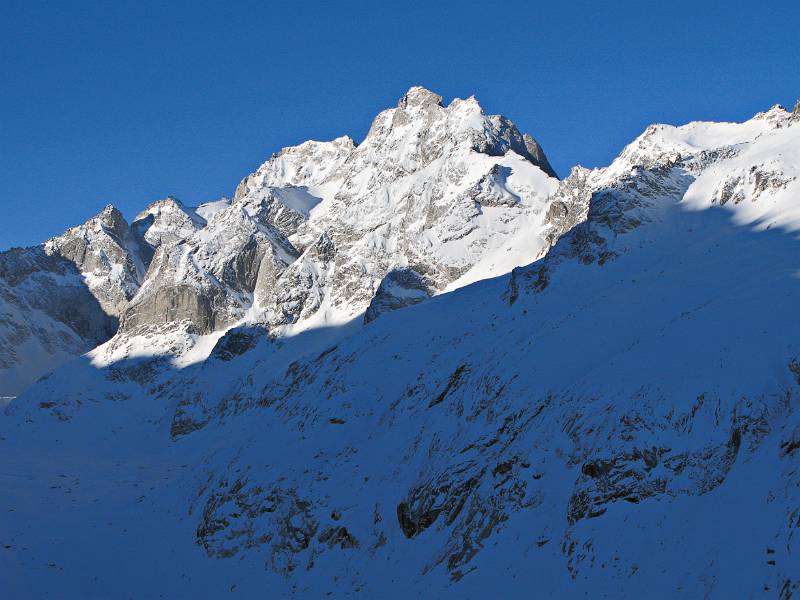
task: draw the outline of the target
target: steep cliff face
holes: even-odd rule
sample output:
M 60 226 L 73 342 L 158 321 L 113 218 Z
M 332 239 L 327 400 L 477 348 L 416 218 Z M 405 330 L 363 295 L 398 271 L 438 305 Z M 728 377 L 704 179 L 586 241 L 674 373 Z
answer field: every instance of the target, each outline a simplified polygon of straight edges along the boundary
M 455 100 L 445 108 L 439 96 L 422 88 L 411 88 L 396 107 L 377 115 L 364 141 L 356 147 L 338 169 L 327 174 L 322 183 L 321 203 L 313 209 L 307 226 L 297 233 L 298 239 L 315 240 L 264 302 L 270 324 L 275 327 L 313 322 L 342 322 L 366 310 L 383 278 L 395 268 L 410 268 L 427 278 L 432 292 L 501 273 L 536 258 L 546 246 L 540 234 L 549 197 L 558 184 L 539 146 L 502 116 L 486 116 L 475 99 Z
M 355 321 L 273 335 L 291 315 L 348 295 L 347 287 L 309 285 L 339 273 L 342 247 L 357 262 L 362 237 L 345 238 L 322 223 L 369 220 L 386 190 L 421 167 L 439 173 L 436 156 L 447 144 L 487 163 L 456 186 L 445 221 L 434 220 L 436 231 L 461 230 L 461 192 L 484 208 L 505 207 L 504 160 L 532 162 L 513 151 L 496 162 L 470 128 L 455 125 L 436 148 L 398 153 L 399 176 L 348 199 L 346 176 L 331 197 L 311 189 L 328 181 L 306 179 L 304 192 L 321 199 L 305 221 L 268 228 L 270 248 L 285 239 L 299 254 L 274 280 L 297 279 L 273 304 L 254 299 L 263 321 L 230 328 L 202 363 L 178 369 L 167 359 L 143 354 L 97 369 L 96 352 L 53 374 L 10 405 L 0 423 L 1 528 L 16 551 L 9 564 L 14 586 L 42 593 L 79 587 L 75 576 L 91 556 L 98 578 L 79 589 L 101 593 L 121 587 L 139 596 L 197 594 L 251 597 L 266 588 L 283 597 L 502 598 L 543 597 L 666 598 L 794 597 L 800 590 L 800 350 L 798 233 L 800 222 L 800 121 L 778 106 L 746 122 L 650 126 L 606 169 L 576 169 L 560 183 L 553 181 L 536 234 L 546 255 L 513 272 L 453 290 L 480 262 L 440 280 L 411 261 L 392 261 L 369 299 L 366 327 Z M 403 128 L 423 114 L 429 132 L 445 110 L 433 96 L 419 93 L 378 117 L 372 130 Z M 340 171 L 381 155 L 383 144 L 358 157 L 362 144 L 341 161 Z M 275 190 L 267 190 L 257 204 L 273 215 Z M 394 256 L 398 237 L 375 256 Z M 365 266 L 352 281 L 379 275 Z M 179 347 L 182 339 L 170 328 L 164 335 Z M 231 209 L 256 191 L 252 182 Z M 20 485 L 16 473 L 33 473 Z

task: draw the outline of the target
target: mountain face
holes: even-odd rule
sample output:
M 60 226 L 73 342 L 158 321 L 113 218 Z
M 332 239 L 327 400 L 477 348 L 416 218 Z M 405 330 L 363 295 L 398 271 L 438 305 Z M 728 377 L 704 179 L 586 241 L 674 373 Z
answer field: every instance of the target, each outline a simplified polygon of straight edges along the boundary
M 0 395 L 8 396 L 20 393 L 37 378 L 66 361 L 90 350 L 107 341 L 117 332 L 120 318 L 146 278 L 147 269 L 157 248 L 175 243 L 205 224 L 204 218 L 185 208 L 172 197 L 153 203 L 129 225 L 121 213 L 111 205 L 106 206 L 100 214 L 37 247 L 13 249 L 0 254 L 0 380 Z
M 346 138 L 282 150 L 240 184 L 233 199 L 190 210 L 170 200 L 115 233 L 119 253 L 106 279 L 133 292 L 119 313 L 119 330 L 110 341 L 40 381 L 9 405 L 0 421 L 0 476 L 4 490 L 0 527 L 14 597 L 113 596 L 236 596 L 409 598 L 563 597 L 662 598 L 796 597 L 800 590 L 800 323 L 795 315 L 800 295 L 800 115 L 776 107 L 745 122 L 650 126 L 605 169 L 577 168 L 558 182 L 538 146 L 501 117 L 486 117 L 473 99 L 442 106 L 438 95 L 413 87 L 396 108 L 380 113 L 361 145 Z M 48 255 L 48 245 L 4 256 L 3 285 L 45 285 L 62 266 L 65 279 L 96 268 L 73 252 Z M 101 298 L 84 274 L 86 289 L 106 313 L 114 288 Z
M 0 254 L 0 395 L 16 395 L 39 376 L 67 360 L 85 352 L 106 341 L 114 334 L 121 311 L 135 294 L 144 270 L 138 255 L 137 242 L 122 214 L 111 206 L 107 206 L 99 215 L 38 247 L 11 250 Z
M 282 150 L 239 184 L 230 206 L 214 215 L 204 227 L 156 253 L 142 287 L 121 318 L 122 339 L 112 341 L 104 355 L 106 362 L 124 357 L 131 336 L 153 340 L 167 329 L 182 328 L 189 334 L 205 335 L 248 322 L 263 324 L 275 336 L 319 326 L 338 325 L 364 312 L 380 287 L 382 295 L 392 287 L 380 283 L 398 268 L 425 282 L 426 295 L 510 270 L 539 256 L 547 245 L 541 234 L 549 198 L 559 184 L 540 147 L 505 118 L 485 115 L 476 100 L 455 100 L 445 108 L 440 97 L 423 88 L 412 88 L 395 107 L 378 115 L 364 141 L 357 146 L 347 136 L 330 142 L 311 142 Z M 397 303 L 381 303 L 384 309 Z
M 224 200 L 189 209 L 172 197 L 153 203 L 128 226 L 121 214 L 110 206 L 89 222 L 45 243 L 43 253 L 71 262 L 84 281 L 82 292 L 96 298 L 95 320 L 110 320 L 113 338 L 93 354 L 97 364 L 108 364 L 130 356 L 163 354 L 184 362 L 205 358 L 217 339 L 232 327 L 256 323 L 277 337 L 315 327 L 337 325 L 360 317 L 370 306 L 369 319 L 408 303 L 403 288 L 390 284 L 400 271 L 421 284 L 425 297 L 504 272 L 538 258 L 549 244 L 543 234 L 549 199 L 559 183 L 539 144 L 502 116 L 487 116 L 475 99 L 455 100 L 445 108 L 440 96 L 417 86 L 402 97 L 397 107 L 379 114 L 364 141 L 358 146 L 347 136 L 328 142 L 309 142 L 280 151 L 240 183 L 232 200 Z M 5 359 L 8 364 L 28 363 L 29 382 L 57 364 L 53 351 L 39 357 L 34 353 Z M 62 354 L 66 358 L 86 351 L 111 338 L 109 333 L 73 342 Z M 25 338 L 49 347 L 52 334 L 43 337 L 29 328 Z M 0 393 L 13 394 L 22 390 L 19 385 L 0 388 Z M 59 328 L 70 318 L 51 313 Z M 23 335 L 9 331 L 4 340 Z

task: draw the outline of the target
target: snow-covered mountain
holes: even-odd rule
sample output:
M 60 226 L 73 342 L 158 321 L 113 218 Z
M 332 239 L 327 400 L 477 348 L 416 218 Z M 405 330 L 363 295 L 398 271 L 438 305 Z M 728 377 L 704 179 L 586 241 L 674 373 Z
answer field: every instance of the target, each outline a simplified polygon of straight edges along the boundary
M 169 352 L 182 354 L 201 336 L 211 334 L 212 343 L 231 326 L 255 322 L 268 327 L 271 335 L 283 335 L 314 327 L 339 325 L 366 311 L 385 277 L 395 278 L 398 268 L 420 282 L 418 292 L 426 296 L 505 272 L 539 257 L 548 244 L 542 234 L 549 198 L 559 183 L 539 145 L 502 116 L 487 116 L 474 98 L 453 101 L 445 108 L 440 96 L 417 86 L 402 97 L 397 107 L 378 114 L 364 141 L 358 145 L 345 136 L 330 142 L 310 142 L 282 150 L 240 183 L 230 205 L 213 215 L 206 226 L 157 251 L 141 289 L 122 316 L 119 336 L 96 353 L 96 360 L 107 363 L 169 341 Z M 384 285 L 381 294 L 391 290 L 403 296 L 401 287 Z
M 605 169 L 575 168 L 562 182 L 554 179 L 540 149 L 501 118 L 485 117 L 472 99 L 443 106 L 431 92 L 414 87 L 396 107 L 379 115 L 365 141 L 356 147 L 348 138 L 283 150 L 240 184 L 234 199 L 147 236 L 129 230 L 155 248 L 146 274 L 121 314 L 121 330 L 110 342 L 53 373 L 10 404 L 0 422 L 1 533 L 11 594 L 21 597 L 226 596 L 430 598 L 542 597 L 789 598 L 800 593 L 800 325 L 795 313 L 800 297 L 800 112 L 776 107 L 745 122 L 650 126 Z
M 224 200 L 189 209 L 173 198 L 160 199 L 138 215 L 130 227 L 111 206 L 101 215 L 45 244 L 45 254 L 61 256 L 75 265 L 105 314 L 120 320 L 117 335 L 93 354 L 97 364 L 107 364 L 132 356 L 168 354 L 181 363 L 204 359 L 217 339 L 232 326 L 258 323 L 276 337 L 314 327 L 338 325 L 356 318 L 370 307 L 370 319 L 383 312 L 486 277 L 502 274 L 539 257 L 548 245 L 543 233 L 549 200 L 559 183 L 539 144 L 502 116 L 487 116 L 475 99 L 455 100 L 445 107 L 440 96 L 415 86 L 402 97 L 397 107 L 378 114 L 364 141 L 358 146 L 347 136 L 328 142 L 309 142 L 280 151 L 240 183 L 231 202 Z M 40 367 L 28 371 L 38 376 L 56 362 L 51 353 L 42 360 L 26 358 Z M 73 345 L 72 355 L 82 353 L 104 338 Z M 403 282 L 413 281 L 412 290 L 405 290 Z

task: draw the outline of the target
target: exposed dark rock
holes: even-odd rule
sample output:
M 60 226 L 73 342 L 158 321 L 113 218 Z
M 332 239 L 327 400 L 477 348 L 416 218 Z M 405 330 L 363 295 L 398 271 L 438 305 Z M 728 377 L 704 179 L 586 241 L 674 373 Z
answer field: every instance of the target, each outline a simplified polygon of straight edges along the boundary
M 275 487 L 267 489 L 242 479 L 229 482 L 223 479 L 206 500 L 196 532 L 197 543 L 205 550 L 208 556 L 224 558 L 232 556 L 245 549 L 269 544 L 271 555 L 271 564 L 276 571 L 288 573 L 295 569 L 302 553 L 309 548 L 320 526 L 312 513 L 310 503 L 299 498 L 294 490 Z
M 359 546 L 358 540 L 348 531 L 346 527 L 339 526 L 337 527 L 329 527 L 322 531 L 318 538 L 320 542 L 326 544 L 331 548 L 338 545 L 342 549 L 349 549 L 358 548 Z
M 389 272 L 382 280 L 365 313 L 364 322 L 368 323 L 374 320 L 384 313 L 417 304 L 429 298 L 434 291 L 432 286 L 425 278 L 416 271 L 410 268 L 398 268 Z
M 596 517 L 604 514 L 610 504 L 622 500 L 635 505 L 653 496 L 685 494 L 697 495 L 707 493 L 721 484 L 737 457 L 742 441 L 742 431 L 734 426 L 727 444 L 712 446 L 700 451 L 671 454 L 669 448 L 634 449 L 617 455 L 612 458 L 595 459 L 584 463 L 581 469 L 582 476 L 577 480 L 575 491 L 570 499 L 567 512 L 568 523 L 575 524 L 579 519 Z M 674 475 L 683 475 L 683 483 L 667 488 L 668 479 L 666 474 L 655 469 L 660 464 Z
M 781 441 L 780 446 L 781 452 L 783 456 L 792 455 L 796 450 L 800 448 L 800 426 L 792 432 L 788 438 Z
M 215 287 L 204 290 L 191 285 L 163 286 L 153 293 L 147 294 L 126 310 L 120 324 L 120 332 L 134 332 L 141 328 L 151 325 L 189 321 L 197 333 L 203 334 L 211 332 L 228 324 L 225 314 L 225 294 L 222 289 Z
M 790 371 L 794 376 L 799 386 L 800 384 L 800 361 L 797 357 L 789 362 L 788 367 Z
M 224 361 L 230 361 L 239 356 L 255 348 L 261 340 L 268 337 L 266 330 L 258 327 L 235 327 L 224 334 L 216 344 L 209 357 L 214 358 Z
M 437 397 L 431 400 L 428 406 L 430 408 L 442 402 L 449 394 L 460 386 L 462 382 L 462 377 L 469 372 L 469 367 L 466 365 L 459 365 L 451 375 L 445 387 Z

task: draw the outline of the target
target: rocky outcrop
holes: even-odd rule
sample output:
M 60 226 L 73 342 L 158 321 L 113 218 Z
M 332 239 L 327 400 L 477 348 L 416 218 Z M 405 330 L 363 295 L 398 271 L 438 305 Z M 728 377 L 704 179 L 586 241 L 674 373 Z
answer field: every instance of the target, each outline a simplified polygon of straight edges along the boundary
M 345 551 L 359 548 L 359 542 L 338 519 L 335 513 L 326 518 L 320 518 L 319 509 L 314 503 L 301 497 L 296 489 L 273 486 L 261 486 L 244 478 L 232 482 L 221 480 L 210 493 L 203 507 L 201 519 L 196 531 L 196 541 L 210 557 L 227 558 L 264 546 L 270 546 L 270 558 L 267 567 L 284 576 L 289 576 L 301 567 L 306 571 L 311 570 L 321 554 L 334 551 Z
M 259 342 L 267 337 L 267 333 L 263 328 L 255 327 L 237 327 L 226 332 L 219 340 L 210 354 L 209 358 L 216 359 L 228 362 L 243 354 L 252 350 L 257 346 Z
M 179 323 L 186 320 L 191 323 L 193 332 L 207 333 L 231 323 L 234 319 L 227 319 L 223 316 L 227 307 L 223 291 L 218 288 L 212 288 L 202 291 L 191 285 L 179 285 L 158 289 L 145 295 L 126 311 L 120 324 L 120 331 L 124 333 L 139 330 L 149 325 Z
M 429 298 L 433 294 L 433 289 L 424 277 L 411 268 L 399 268 L 391 271 L 383 278 L 365 313 L 364 322 L 369 323 L 384 313 L 417 304 Z
M 235 323 L 251 305 L 257 284 L 265 286 L 296 258 L 297 252 L 289 241 L 270 223 L 270 216 L 274 214 L 269 203 L 262 201 L 257 203 L 237 204 L 215 215 L 210 224 L 176 243 L 159 246 L 151 262 L 145 282 L 122 316 L 120 333 L 143 333 L 151 326 L 188 321 L 197 333 L 208 333 Z

